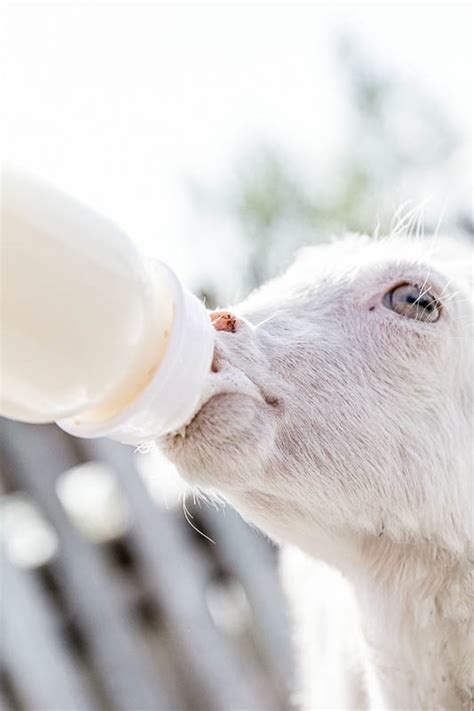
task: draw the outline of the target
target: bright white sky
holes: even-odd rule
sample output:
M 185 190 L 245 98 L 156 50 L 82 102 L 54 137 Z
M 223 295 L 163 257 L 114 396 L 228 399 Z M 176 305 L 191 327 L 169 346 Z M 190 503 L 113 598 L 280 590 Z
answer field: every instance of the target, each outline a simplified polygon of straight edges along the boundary
M 347 126 L 344 98 L 334 56 L 333 40 L 341 30 L 347 31 L 368 50 L 375 60 L 423 86 L 441 102 L 468 140 L 472 118 L 472 16 L 469 4 L 310 4 L 200 4 L 122 3 L 92 4 L 68 3 L 10 4 L 7 46 L 8 158 L 46 177 L 100 209 L 134 235 L 147 251 L 165 259 L 185 278 L 194 273 L 197 250 L 189 250 L 189 237 L 197 243 L 207 224 L 192 214 L 186 182 L 189 177 L 207 184 L 228 179 L 239 152 L 263 140 L 278 145 L 323 167 L 340 148 Z M 218 269 L 219 254 L 204 259 Z

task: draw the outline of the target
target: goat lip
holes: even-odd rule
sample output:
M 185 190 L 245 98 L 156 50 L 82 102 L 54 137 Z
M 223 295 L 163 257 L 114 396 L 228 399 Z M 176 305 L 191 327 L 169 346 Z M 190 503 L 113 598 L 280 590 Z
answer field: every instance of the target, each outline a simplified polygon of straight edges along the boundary
M 177 435 L 186 438 L 187 429 L 192 422 L 199 416 L 203 408 L 210 402 L 219 396 L 230 395 L 237 395 L 249 397 L 260 404 L 264 404 L 267 400 L 256 384 L 252 381 L 240 370 L 230 365 L 226 364 L 226 368 L 217 373 L 211 372 L 206 382 L 202 395 L 197 403 L 193 413 L 189 420 L 175 432 L 168 435 L 173 438 Z
M 226 360 L 219 360 L 219 369 L 217 373 L 213 368 L 209 373 L 203 391 L 189 420 L 176 431 L 164 437 L 162 445 L 166 448 L 168 442 L 175 440 L 176 437 L 186 440 L 188 432 L 188 428 L 200 415 L 204 407 L 219 396 L 230 395 L 238 395 L 251 398 L 259 405 L 274 408 L 277 413 L 281 404 L 281 398 L 266 391 L 256 383 L 240 369 L 232 365 Z
M 215 395 L 222 394 L 235 394 L 246 395 L 260 402 L 265 401 L 259 387 L 240 369 L 227 362 L 218 372 L 211 372 L 208 377 L 206 382 L 200 399 L 197 405 L 198 410 Z
M 282 400 L 279 396 L 269 392 L 240 369 L 232 365 L 227 361 L 220 361 L 220 368 L 216 371 L 213 370 L 208 379 L 202 396 L 198 405 L 199 409 L 215 395 L 222 394 L 238 394 L 248 396 L 261 403 L 265 403 L 272 407 L 276 407 L 280 405 Z

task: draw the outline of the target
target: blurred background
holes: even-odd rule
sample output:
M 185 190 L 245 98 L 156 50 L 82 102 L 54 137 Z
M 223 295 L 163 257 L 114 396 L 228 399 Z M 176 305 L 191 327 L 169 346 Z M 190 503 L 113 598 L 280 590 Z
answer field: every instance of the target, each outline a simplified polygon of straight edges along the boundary
M 7 5 L 4 48 L 6 157 L 91 204 L 125 228 L 148 254 L 164 259 L 209 306 L 227 305 L 285 267 L 300 246 L 318 243 L 351 230 L 383 235 L 392 229 L 472 235 L 472 11 L 469 3 L 352 4 L 246 3 L 19 3 Z M 227 507 L 196 498 L 184 491 L 173 469 L 155 450 L 142 452 L 104 441 L 76 442 L 53 426 L 33 426 L 1 421 L 2 655 L 0 701 L 6 709 L 78 711 L 89 709 L 275 710 L 291 708 L 292 655 L 284 602 L 276 573 L 277 551 Z

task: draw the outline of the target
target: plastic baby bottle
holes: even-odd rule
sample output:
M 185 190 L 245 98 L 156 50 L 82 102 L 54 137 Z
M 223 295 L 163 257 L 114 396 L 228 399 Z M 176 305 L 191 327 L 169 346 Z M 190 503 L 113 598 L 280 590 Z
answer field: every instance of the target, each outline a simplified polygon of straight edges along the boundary
M 130 238 L 114 224 L 68 195 L 37 178 L 8 167 L 3 169 L 1 189 L 0 376 L 0 415 L 31 423 L 55 422 L 68 433 L 83 437 L 108 436 L 119 441 L 135 444 L 180 428 L 192 417 L 211 366 L 214 346 L 214 332 L 208 313 L 201 302 L 184 288 L 171 270 L 163 263 L 143 258 Z

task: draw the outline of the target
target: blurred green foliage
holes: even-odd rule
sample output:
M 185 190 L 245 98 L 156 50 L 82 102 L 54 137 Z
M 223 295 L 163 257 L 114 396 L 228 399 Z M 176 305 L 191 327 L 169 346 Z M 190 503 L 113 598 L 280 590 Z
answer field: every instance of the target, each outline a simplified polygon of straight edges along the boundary
M 349 129 L 340 152 L 341 156 L 323 181 L 309 180 L 281 148 L 270 145 L 259 146 L 239 160 L 222 193 L 205 200 L 210 207 L 224 212 L 237 222 L 247 259 L 243 289 L 253 288 L 280 269 L 299 246 L 328 239 L 331 235 L 351 231 L 368 233 L 389 231 L 392 218 L 399 204 L 398 186 L 420 183 L 429 171 L 441 172 L 459 143 L 457 133 L 444 111 L 423 89 L 420 82 L 412 83 L 389 74 L 378 68 L 370 57 L 346 36 L 337 42 L 336 53 L 340 76 L 348 103 Z M 425 225 L 427 230 L 436 226 Z

